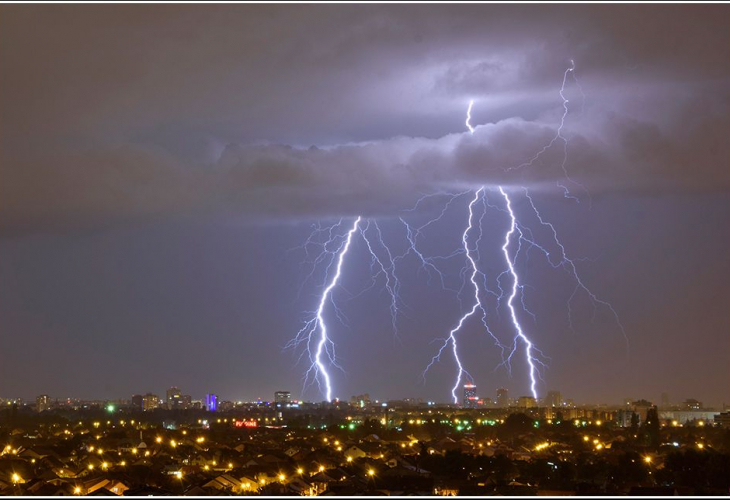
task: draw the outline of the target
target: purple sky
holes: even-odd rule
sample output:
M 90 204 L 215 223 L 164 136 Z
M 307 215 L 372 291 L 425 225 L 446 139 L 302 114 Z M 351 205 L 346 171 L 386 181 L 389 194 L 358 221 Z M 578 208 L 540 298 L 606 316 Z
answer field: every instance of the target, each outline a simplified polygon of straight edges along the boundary
M 598 296 L 614 304 L 629 337 L 629 351 L 612 317 L 579 296 L 574 304 L 574 332 L 568 327 L 567 302 L 574 285 L 535 254 L 517 265 L 528 287 L 525 299 L 537 320 L 522 316 L 531 337 L 550 360 L 537 390 L 559 390 L 581 402 L 618 401 L 625 397 L 657 399 L 665 390 L 675 402 L 691 396 L 716 405 L 729 401 L 730 359 L 730 233 L 730 8 L 726 5 L 1 5 L 0 18 L 0 397 L 49 395 L 109 398 L 179 386 L 197 398 L 212 390 L 229 399 L 270 398 L 273 390 L 290 389 L 296 398 L 321 399 L 316 387 L 300 394 L 305 364 L 296 364 L 298 353 L 281 350 L 317 303 L 321 271 L 298 292 L 306 274 L 301 246 L 316 221 L 328 224 L 358 215 L 378 221 L 395 252 L 406 250 L 401 216 L 417 226 L 438 214 L 445 200 L 436 198 L 407 213 L 422 194 L 487 187 L 496 204 L 495 185 L 508 185 L 525 222 L 530 213 L 520 187 L 528 187 L 545 218 L 555 223 L 570 256 L 590 258 L 576 262 L 583 279 Z M 399 270 L 405 307 L 395 339 L 382 284 L 351 300 L 369 284 L 370 263 L 363 240 L 355 240 L 335 297 L 347 320 L 344 326 L 330 313 L 329 325 L 344 372 L 335 372 L 335 395 L 344 398 L 367 391 L 379 398 L 416 396 L 446 402 L 455 371 L 448 356 L 423 382 L 419 376 L 437 347 L 430 341 L 445 335 L 467 305 L 436 285 L 407 258 Z M 527 394 L 526 370 L 517 362 L 510 377 L 476 321 L 463 330 L 463 355 L 482 395 L 493 397 L 498 387 L 508 387 L 514 396 Z M 563 178 L 561 146 L 551 149 L 529 168 L 505 171 L 528 160 L 555 136 L 563 108 L 558 90 L 572 59 L 578 83 L 567 81 L 568 112 L 563 133 L 569 139 L 567 172 L 588 191 L 573 186 L 580 203 L 565 198 L 554 183 Z M 442 221 L 429 227 L 419 245 L 427 256 L 458 250 L 469 196 L 456 199 Z M 500 252 L 508 219 L 494 209 L 485 215 L 480 264 L 490 277 L 504 270 Z M 463 258 L 443 266 L 457 288 Z M 463 124 L 469 100 L 474 100 L 473 136 Z M 510 336 L 503 312 L 492 320 L 501 335 Z

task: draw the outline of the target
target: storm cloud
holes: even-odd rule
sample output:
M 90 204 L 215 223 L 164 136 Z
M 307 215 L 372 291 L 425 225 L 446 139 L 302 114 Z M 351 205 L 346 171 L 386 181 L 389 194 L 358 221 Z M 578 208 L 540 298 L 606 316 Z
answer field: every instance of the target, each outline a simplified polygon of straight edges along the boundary
M 726 190 L 730 185 L 728 131 L 730 127 L 730 32 L 726 6 L 558 6 L 474 5 L 452 10 L 445 6 L 286 6 L 282 5 L 172 6 L 5 6 L 0 21 L 0 133 L 0 227 L 6 232 L 92 227 L 155 217 L 225 213 L 245 218 L 388 214 L 407 207 L 421 194 L 480 184 L 526 185 L 561 192 L 554 184 L 563 178 L 561 141 L 528 167 L 509 170 L 530 160 L 555 136 L 563 108 L 559 91 L 565 69 L 575 60 L 577 82 L 568 77 L 565 94 L 570 101 L 564 134 L 569 139 L 567 172 L 593 195 L 610 190 Z M 465 109 L 473 98 L 475 134 L 465 132 Z M 578 185 L 566 182 L 577 195 L 586 195 Z

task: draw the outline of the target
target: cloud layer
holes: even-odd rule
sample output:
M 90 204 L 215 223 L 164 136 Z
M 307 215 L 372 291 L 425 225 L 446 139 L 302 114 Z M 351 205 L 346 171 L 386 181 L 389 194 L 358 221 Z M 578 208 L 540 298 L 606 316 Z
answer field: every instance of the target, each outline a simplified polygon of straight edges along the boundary
M 4 77 L 0 85 L 0 227 L 6 232 L 88 227 L 161 217 L 221 213 L 248 218 L 391 213 L 410 206 L 419 194 L 477 184 L 516 184 L 552 188 L 564 175 L 560 142 L 527 168 L 504 171 L 532 159 L 555 135 L 563 107 L 558 93 L 565 68 L 575 59 L 580 88 L 569 78 L 565 94 L 570 101 L 564 136 L 569 137 L 567 172 L 594 194 L 612 190 L 702 190 L 730 188 L 730 147 L 725 137 L 730 127 L 730 10 L 725 6 L 496 6 L 147 6 L 3 6 L 0 18 L 0 64 Z M 475 99 L 473 136 L 463 129 L 468 100 Z M 578 185 L 566 184 L 582 195 Z

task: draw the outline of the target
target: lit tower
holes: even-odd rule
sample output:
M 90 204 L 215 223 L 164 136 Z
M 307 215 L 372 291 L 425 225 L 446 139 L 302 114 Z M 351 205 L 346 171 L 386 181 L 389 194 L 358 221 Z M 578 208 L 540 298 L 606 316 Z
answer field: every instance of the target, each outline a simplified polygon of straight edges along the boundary
M 478 399 L 476 389 L 476 385 L 469 383 L 471 384 L 465 384 L 463 387 L 464 392 L 462 406 L 465 408 L 476 408 L 478 403 Z

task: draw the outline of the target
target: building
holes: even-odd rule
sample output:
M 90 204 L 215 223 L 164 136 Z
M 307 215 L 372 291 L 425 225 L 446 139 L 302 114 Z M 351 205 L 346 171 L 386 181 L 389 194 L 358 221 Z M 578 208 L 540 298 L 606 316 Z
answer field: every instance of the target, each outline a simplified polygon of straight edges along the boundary
M 181 398 L 181 405 L 182 409 L 188 409 L 192 408 L 192 397 L 189 395 L 182 395 Z
M 715 424 L 727 429 L 730 429 L 730 412 L 722 412 L 714 416 L 714 420 Z
M 178 409 L 182 407 L 182 394 L 180 389 L 176 387 L 172 387 L 167 390 L 166 395 L 166 405 L 167 409 Z
M 688 410 L 703 410 L 703 403 L 695 399 L 687 399 L 682 405 L 683 409 Z
M 670 425 L 675 425 L 698 424 L 703 425 L 717 420 L 717 416 L 722 414 L 718 411 L 704 410 L 663 410 L 659 412 L 659 419 Z
M 371 406 L 371 399 L 369 393 L 353 396 L 351 398 L 351 405 L 356 407 L 363 408 Z
M 520 397 L 519 397 L 517 406 L 520 408 L 526 409 L 531 408 L 536 408 L 537 406 L 537 402 L 535 398 L 531 396 L 522 396 Z
M 291 406 L 291 395 L 290 391 L 278 391 L 274 393 L 274 400 L 276 408 L 287 408 Z
M 502 388 L 497 390 L 496 406 L 500 408 L 507 408 L 509 405 L 509 390 Z
M 218 399 L 216 394 L 212 393 L 207 393 L 209 394 L 206 394 L 205 404 L 207 411 L 213 412 L 217 411 L 218 407 Z
M 39 413 L 50 409 L 51 405 L 49 395 L 41 395 L 36 398 L 36 411 Z
M 466 384 L 462 387 L 464 392 L 463 395 L 462 406 L 465 408 L 477 408 L 478 398 L 477 396 L 476 385 L 472 384 Z
M 143 411 L 152 411 L 160 406 L 160 400 L 158 396 L 151 393 L 146 393 L 142 398 L 142 407 Z
M 562 394 L 558 391 L 549 391 L 546 396 L 545 401 L 545 406 L 552 408 L 560 407 L 563 405 Z
M 131 400 L 132 408 L 135 410 L 142 410 L 143 408 L 143 396 L 138 394 L 136 394 L 132 396 Z

